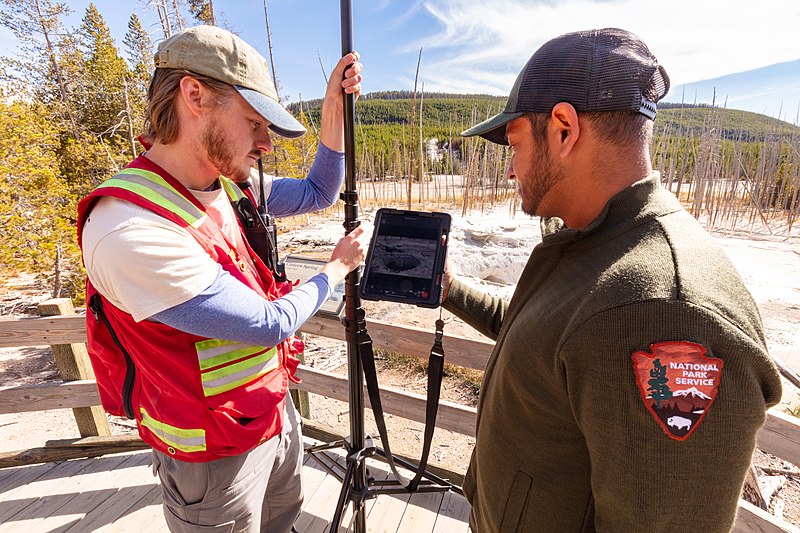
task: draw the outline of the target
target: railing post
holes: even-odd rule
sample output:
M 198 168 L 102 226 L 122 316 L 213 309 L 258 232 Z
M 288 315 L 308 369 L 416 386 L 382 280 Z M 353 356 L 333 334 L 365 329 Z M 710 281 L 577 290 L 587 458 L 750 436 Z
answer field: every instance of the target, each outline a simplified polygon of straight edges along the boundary
M 88 380 L 93 380 L 94 376 L 85 344 L 81 343 L 72 343 L 74 344 L 51 345 L 57 367 L 63 381 Z M 90 406 L 92 407 L 73 408 L 73 413 L 76 420 L 81 437 L 98 436 L 107 436 L 111 435 L 110 427 L 106 415 L 101 406 Z M 76 314 L 71 300 L 67 298 L 58 298 L 45 301 L 38 305 L 39 313 L 42 317 L 72 315 Z

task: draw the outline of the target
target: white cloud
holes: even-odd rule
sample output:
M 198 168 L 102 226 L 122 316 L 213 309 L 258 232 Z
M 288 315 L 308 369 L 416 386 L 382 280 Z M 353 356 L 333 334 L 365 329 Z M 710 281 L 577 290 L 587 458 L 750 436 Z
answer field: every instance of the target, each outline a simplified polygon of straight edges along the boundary
M 437 21 L 441 30 L 417 43 L 408 43 L 408 51 L 424 47 L 423 62 L 426 87 L 463 92 L 507 93 L 518 72 L 536 48 L 551 38 L 570 31 L 611 26 L 631 30 L 642 38 L 666 68 L 674 85 L 712 78 L 800 58 L 800 48 L 797 44 L 797 25 L 800 20 L 800 0 L 772 0 L 757 2 L 750 0 L 676 0 L 669 2 L 646 0 L 564 0 L 557 2 L 546 0 L 429 0 L 423 5 L 427 13 Z
M 389 27 L 393 29 L 397 29 L 401 27 L 414 17 L 419 12 L 422 10 L 426 0 L 416 0 L 410 5 L 406 5 L 408 0 L 401 0 L 400 3 L 404 5 L 405 9 L 401 15 L 393 19 Z M 382 5 L 381 10 L 389 7 L 391 3 L 391 0 L 385 0 Z

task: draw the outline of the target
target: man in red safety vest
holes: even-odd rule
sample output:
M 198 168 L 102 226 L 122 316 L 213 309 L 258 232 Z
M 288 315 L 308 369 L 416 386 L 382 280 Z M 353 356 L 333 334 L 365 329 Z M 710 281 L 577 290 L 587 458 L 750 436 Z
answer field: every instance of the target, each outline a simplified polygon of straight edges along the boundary
M 79 205 L 78 233 L 87 274 L 87 320 L 88 346 L 103 405 L 110 413 L 135 419 L 142 439 L 153 447 L 154 466 L 161 480 L 166 521 L 172 531 L 291 531 L 302 502 L 301 474 L 302 447 L 299 418 L 287 393 L 303 345 L 292 335 L 328 298 L 334 287 L 363 260 L 369 236 L 359 227 L 337 244 L 328 263 L 306 283 L 293 289 L 291 281 L 280 281 L 250 246 L 234 208 L 246 195 L 237 183 L 245 181 L 257 159 L 271 150 L 270 131 L 286 137 L 298 137 L 306 131 L 279 102 L 263 56 L 231 32 L 212 26 L 199 26 L 179 32 L 161 43 L 155 56 L 156 69 L 148 92 L 148 150 L 91 193 Z M 265 204 L 274 216 L 296 215 L 333 205 L 344 177 L 343 91 L 359 96 L 361 78 L 357 52 L 345 55 L 332 71 L 324 99 L 318 151 L 306 180 L 271 178 Z

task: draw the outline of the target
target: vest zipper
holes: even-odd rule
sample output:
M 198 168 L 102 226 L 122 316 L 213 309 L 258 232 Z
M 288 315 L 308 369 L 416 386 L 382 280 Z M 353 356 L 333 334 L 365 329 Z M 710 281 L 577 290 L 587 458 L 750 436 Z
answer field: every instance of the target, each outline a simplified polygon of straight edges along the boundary
M 131 419 L 135 419 L 135 414 L 132 401 L 133 390 L 136 374 L 136 368 L 130 355 L 122 344 L 112 328 L 110 322 L 104 312 L 101 299 L 97 292 L 90 299 L 90 303 L 89 307 L 93 314 L 96 321 L 101 319 L 106 326 L 114 342 L 123 354 L 126 362 L 126 374 L 123 384 L 122 397 L 123 407 L 127 418 Z

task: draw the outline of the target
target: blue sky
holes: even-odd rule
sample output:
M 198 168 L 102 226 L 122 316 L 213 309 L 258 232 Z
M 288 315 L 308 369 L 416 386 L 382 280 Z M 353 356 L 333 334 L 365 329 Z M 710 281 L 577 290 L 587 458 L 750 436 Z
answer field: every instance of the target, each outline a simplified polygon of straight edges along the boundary
M 355 47 L 361 52 L 365 70 L 364 92 L 398 89 L 412 89 L 418 51 L 423 47 L 420 80 L 426 91 L 467 92 L 507 94 L 518 72 L 535 49 L 545 41 L 564 32 L 609 26 L 627 28 L 642 37 L 670 74 L 673 86 L 722 77 L 800 58 L 797 35 L 800 18 L 800 0 L 673 0 L 669 2 L 640 0 L 353 0 Z M 339 2 L 335 0 L 267 0 L 277 71 L 284 95 L 294 101 L 322 96 L 324 84 L 317 54 L 328 72 L 340 54 Z M 267 52 L 263 0 L 214 0 L 218 22 L 243 37 L 266 56 Z M 146 0 L 98 0 L 94 1 L 120 45 L 131 13 L 136 11 L 156 42 L 163 38 L 154 8 L 146 7 Z M 732 106 L 776 116 L 781 105 L 793 117 L 800 102 L 800 87 L 751 89 L 754 95 L 725 95 L 725 88 L 718 88 L 717 98 L 728 96 Z M 89 0 L 67 0 L 74 13 L 66 21 L 67 29 L 77 27 Z M 15 55 L 15 43 L 10 32 L 0 28 L 0 54 Z M 687 94 L 687 100 L 708 101 L 712 94 Z

